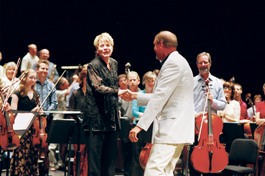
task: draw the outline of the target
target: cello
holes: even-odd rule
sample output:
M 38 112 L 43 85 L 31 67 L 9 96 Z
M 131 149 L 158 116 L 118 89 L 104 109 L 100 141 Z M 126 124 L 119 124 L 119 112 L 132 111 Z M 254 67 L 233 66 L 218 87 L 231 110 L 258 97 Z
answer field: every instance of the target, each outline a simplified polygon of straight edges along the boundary
M 153 146 L 152 143 L 146 143 L 145 147 L 143 147 L 140 153 L 139 160 L 140 166 L 144 169 L 145 169 L 150 153 L 152 146 Z
M 196 123 L 201 124 L 199 130 L 198 145 L 194 147 L 193 151 L 191 155 L 191 163 L 196 171 L 203 173 L 220 173 L 227 166 L 228 162 L 228 156 L 223 145 L 219 141 L 219 135 L 222 133 L 223 123 L 221 118 L 215 114 L 211 114 L 211 104 L 208 98 L 209 93 L 209 89 L 208 85 L 209 81 L 208 79 L 205 81 L 207 93 L 206 102 L 208 100 L 208 112 L 205 112 L 196 118 Z M 206 108 L 206 103 L 205 101 L 205 110 Z

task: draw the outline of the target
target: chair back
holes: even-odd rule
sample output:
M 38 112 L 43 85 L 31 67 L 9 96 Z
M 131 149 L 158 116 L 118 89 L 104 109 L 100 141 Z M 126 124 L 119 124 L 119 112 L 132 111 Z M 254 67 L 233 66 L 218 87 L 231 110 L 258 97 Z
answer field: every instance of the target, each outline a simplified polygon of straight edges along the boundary
M 239 164 L 255 164 L 257 159 L 258 151 L 258 146 L 257 142 L 252 139 L 235 139 L 232 143 L 229 155 L 229 162 L 231 162 Z

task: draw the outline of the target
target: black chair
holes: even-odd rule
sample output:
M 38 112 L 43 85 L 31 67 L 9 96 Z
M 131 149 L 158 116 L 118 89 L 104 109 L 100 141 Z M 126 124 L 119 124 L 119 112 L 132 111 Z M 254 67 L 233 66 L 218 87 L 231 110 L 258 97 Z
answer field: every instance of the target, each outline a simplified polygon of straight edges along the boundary
M 226 167 L 222 173 L 222 175 L 235 175 L 233 174 L 242 175 L 247 175 L 251 173 L 255 174 L 256 168 L 256 164 L 258 153 L 258 146 L 257 142 L 251 139 L 235 139 L 232 143 L 229 155 L 229 163 Z M 255 168 L 247 167 L 247 164 L 251 164 L 255 165 L 253 167 Z

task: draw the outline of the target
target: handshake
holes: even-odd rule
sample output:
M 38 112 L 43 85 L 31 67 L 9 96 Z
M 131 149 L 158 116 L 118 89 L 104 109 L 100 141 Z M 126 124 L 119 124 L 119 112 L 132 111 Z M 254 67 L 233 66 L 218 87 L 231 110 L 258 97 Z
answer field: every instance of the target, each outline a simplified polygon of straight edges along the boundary
M 124 90 L 119 90 L 118 92 L 118 96 L 122 98 L 123 100 L 128 101 L 132 101 L 133 99 L 137 99 L 137 93 L 135 92 L 133 92 L 128 89 Z

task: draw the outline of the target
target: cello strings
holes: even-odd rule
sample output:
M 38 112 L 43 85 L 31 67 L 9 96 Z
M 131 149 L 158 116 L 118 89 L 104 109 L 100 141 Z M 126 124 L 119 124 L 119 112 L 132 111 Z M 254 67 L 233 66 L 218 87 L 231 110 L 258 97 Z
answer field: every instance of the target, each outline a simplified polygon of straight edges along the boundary
M 206 96 L 204 108 L 203 114 L 201 122 L 199 134 L 198 139 L 198 142 L 200 138 L 203 125 L 203 121 L 206 116 L 205 117 L 206 111 L 206 107 L 209 93 L 209 89 L 207 85 L 206 86 L 206 90 L 207 90 L 206 94 L 208 94 Z

